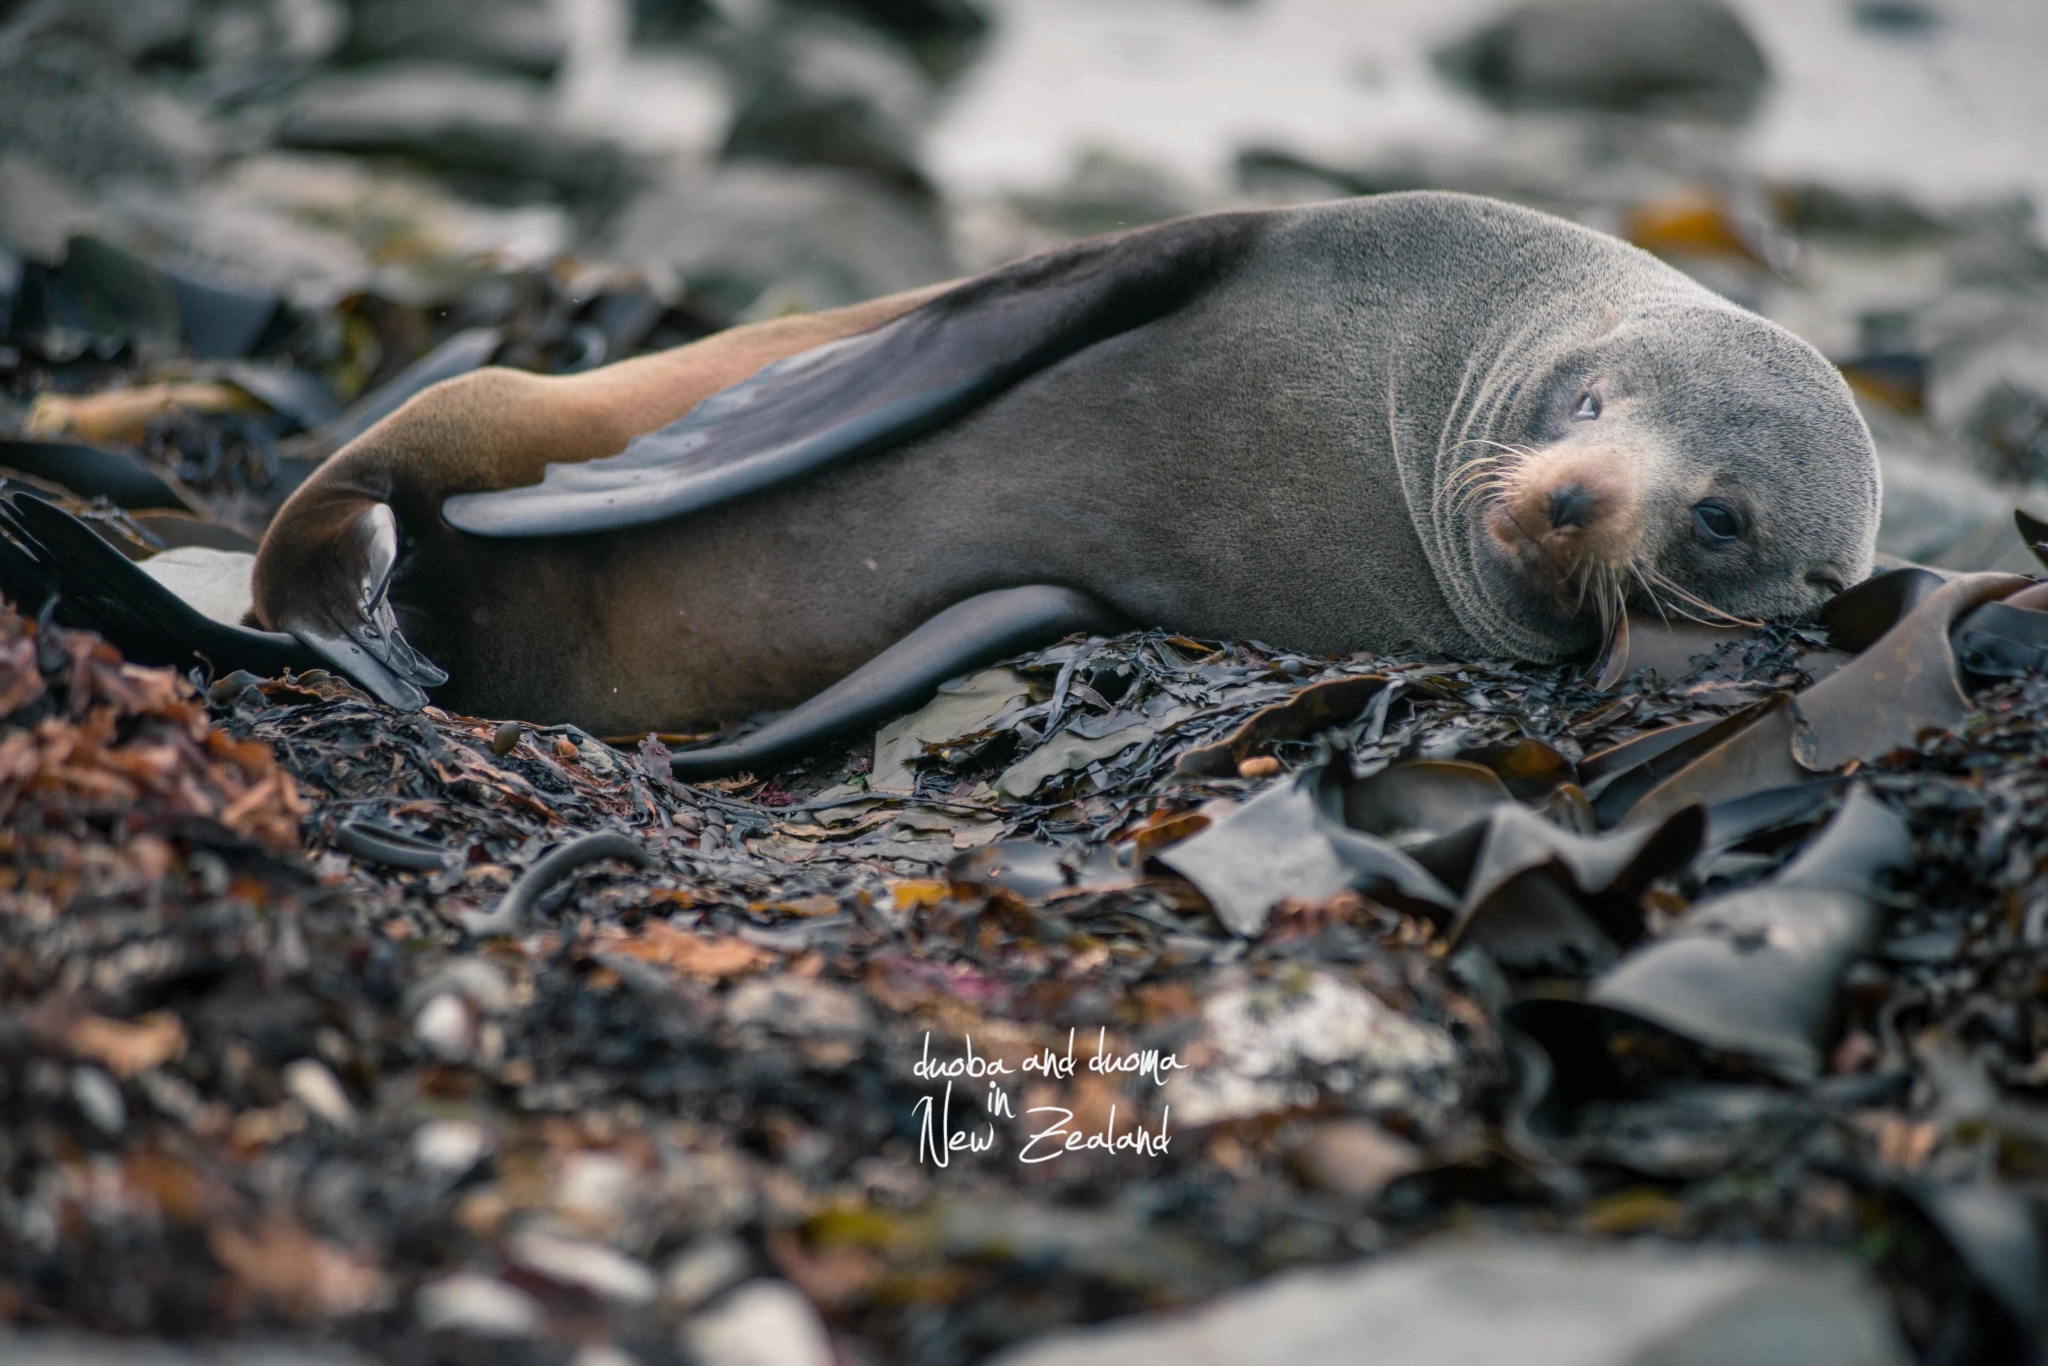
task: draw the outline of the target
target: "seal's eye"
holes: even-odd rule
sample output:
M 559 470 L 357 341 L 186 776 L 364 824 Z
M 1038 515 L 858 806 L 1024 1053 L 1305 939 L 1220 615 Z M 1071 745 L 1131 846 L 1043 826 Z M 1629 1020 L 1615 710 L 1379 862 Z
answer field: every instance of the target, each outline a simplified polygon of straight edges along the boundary
M 1598 395 L 1589 390 L 1581 394 L 1572 417 L 1577 420 L 1596 420 L 1601 414 L 1601 404 Z
M 1702 539 L 1712 543 L 1724 543 L 1735 540 L 1739 536 L 1740 522 L 1736 513 L 1727 505 L 1719 500 L 1707 499 L 1695 505 L 1693 512 L 1694 524 Z

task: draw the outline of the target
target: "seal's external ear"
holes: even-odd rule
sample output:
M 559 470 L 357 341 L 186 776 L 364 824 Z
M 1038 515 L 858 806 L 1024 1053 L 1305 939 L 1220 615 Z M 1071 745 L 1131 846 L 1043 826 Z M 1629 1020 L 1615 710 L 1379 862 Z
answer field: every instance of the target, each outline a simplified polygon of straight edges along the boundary
M 362 510 L 333 547 L 340 573 L 322 581 L 307 610 L 285 614 L 278 623 L 322 658 L 387 705 L 414 712 L 428 703 L 427 689 L 448 682 L 448 674 L 412 649 L 400 632 L 387 594 L 399 554 L 399 531 L 391 507 L 379 501 Z
M 682 420 L 633 441 L 621 455 L 588 463 L 551 465 L 538 486 L 450 497 L 441 510 L 451 526 L 474 534 L 504 537 L 571 534 L 669 520 L 805 477 L 814 471 L 893 447 L 937 428 L 1024 378 L 1082 349 L 1171 313 L 1219 282 L 1244 255 L 1268 219 L 1259 214 L 1219 214 L 1175 221 L 1050 252 L 975 278 L 881 327 L 782 360 L 705 400 Z

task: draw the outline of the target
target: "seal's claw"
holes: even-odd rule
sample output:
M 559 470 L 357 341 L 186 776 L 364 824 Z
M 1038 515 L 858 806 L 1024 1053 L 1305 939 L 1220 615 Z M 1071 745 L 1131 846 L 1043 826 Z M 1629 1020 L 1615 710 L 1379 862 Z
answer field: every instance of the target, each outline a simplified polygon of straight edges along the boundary
M 353 533 L 356 570 L 352 601 L 329 600 L 326 611 L 313 612 L 284 623 L 291 634 L 386 705 L 415 712 L 428 703 L 427 689 L 447 682 L 449 675 L 413 649 L 400 632 L 387 594 L 398 557 L 399 537 L 395 515 L 387 504 L 375 503 L 354 520 Z

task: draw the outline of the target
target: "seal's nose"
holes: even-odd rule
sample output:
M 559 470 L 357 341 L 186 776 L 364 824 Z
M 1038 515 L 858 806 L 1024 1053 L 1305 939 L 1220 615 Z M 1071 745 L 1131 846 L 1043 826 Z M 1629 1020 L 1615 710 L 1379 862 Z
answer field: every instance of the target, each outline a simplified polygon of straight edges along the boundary
M 1554 489 L 1549 495 L 1548 512 L 1552 528 L 1583 527 L 1593 512 L 1594 495 L 1580 483 L 1569 483 Z

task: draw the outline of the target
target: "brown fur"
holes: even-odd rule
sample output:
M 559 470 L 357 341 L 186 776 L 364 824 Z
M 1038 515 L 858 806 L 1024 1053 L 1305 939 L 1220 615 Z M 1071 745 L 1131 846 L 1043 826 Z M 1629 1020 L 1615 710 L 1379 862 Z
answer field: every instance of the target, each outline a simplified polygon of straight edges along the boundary
M 779 359 L 882 325 L 952 287 L 948 282 L 818 314 L 791 316 L 734 328 L 684 346 L 570 376 L 549 377 L 491 366 L 429 388 L 332 457 L 285 504 L 267 531 L 252 590 L 258 623 L 274 630 L 292 585 L 328 581 L 343 593 L 356 576 L 332 574 L 337 559 L 354 569 L 362 557 L 355 525 L 367 506 L 404 497 L 399 513 L 432 526 L 443 498 L 459 492 L 508 488 L 539 481 L 548 463 L 582 462 L 618 454 L 635 437 L 683 417 L 711 394 L 745 379 Z
M 565 380 L 487 372 L 430 391 L 334 459 L 288 505 L 265 544 L 255 588 L 267 623 L 287 607 L 302 634 L 362 632 L 359 527 L 375 502 L 387 502 L 405 539 L 389 600 L 406 640 L 450 675 L 436 700 L 473 714 L 573 721 L 596 734 L 692 729 L 802 702 L 875 658 L 939 612 L 987 591 L 1040 584 L 1084 592 L 1133 622 L 1323 653 L 1410 646 L 1452 656 L 1560 660 L 1592 647 L 1624 596 L 1702 612 L 1797 616 L 1867 571 L 1878 506 L 1875 454 L 1840 377 L 1813 349 L 1620 242 L 1507 204 L 1419 192 L 1272 211 L 1247 224 L 1241 252 L 1177 307 L 1029 373 L 950 421 L 866 454 L 716 505 L 715 514 L 595 523 L 586 531 L 504 536 L 458 533 L 442 514 L 448 495 L 537 483 L 547 463 L 604 457 L 776 359 L 896 318 L 940 291 L 735 332 L 680 351 Z M 1626 452 L 1635 515 L 1591 501 L 1564 563 L 1601 571 L 1585 602 L 1505 549 L 1485 522 L 1486 502 L 1548 461 L 1598 449 Z M 1143 297 L 1219 227 L 1197 218 L 1073 247 L 1082 279 L 1093 262 Z M 973 360 L 979 306 L 928 315 L 937 378 Z M 1031 302 L 1048 268 L 1037 258 L 989 277 L 979 298 Z M 1737 509 L 1744 534 L 1727 545 L 1702 541 L 1693 504 L 1708 493 Z M 1599 389 L 1604 413 L 1578 421 L 1575 397 Z M 1633 548 L 1632 588 L 1617 564 Z

